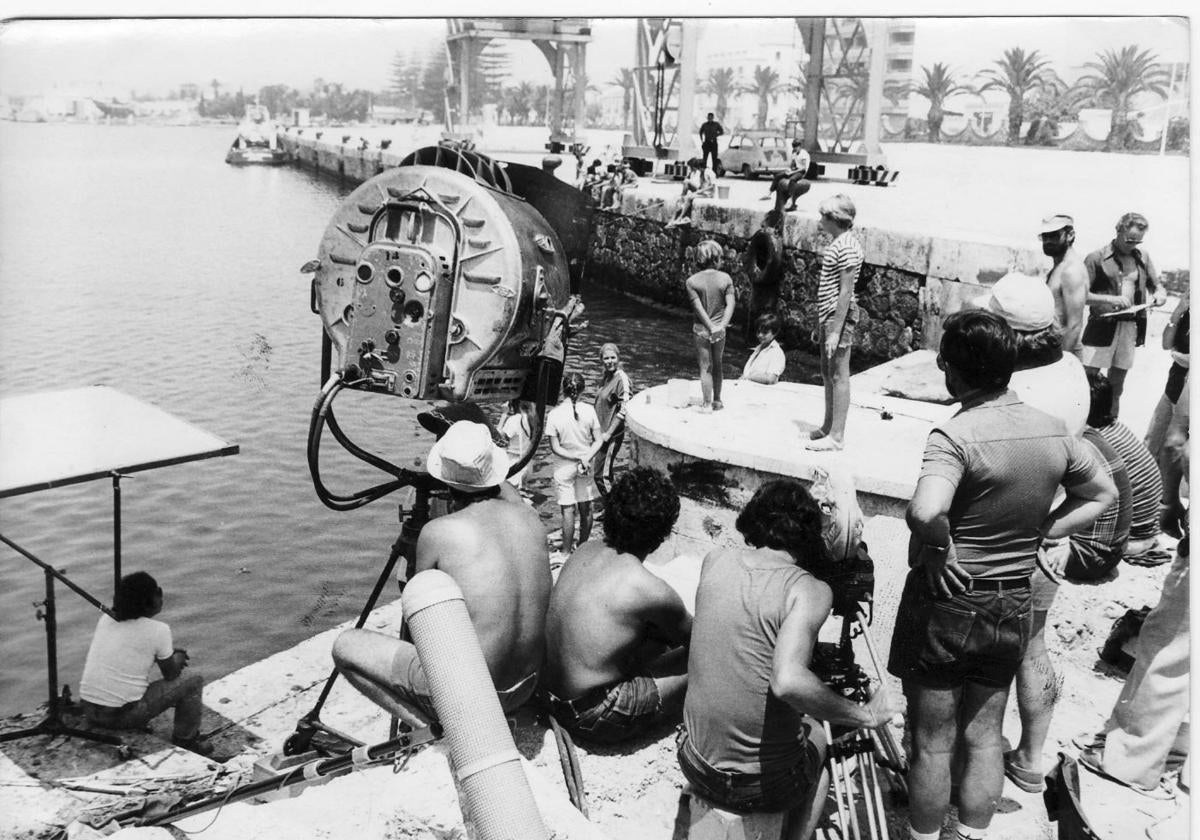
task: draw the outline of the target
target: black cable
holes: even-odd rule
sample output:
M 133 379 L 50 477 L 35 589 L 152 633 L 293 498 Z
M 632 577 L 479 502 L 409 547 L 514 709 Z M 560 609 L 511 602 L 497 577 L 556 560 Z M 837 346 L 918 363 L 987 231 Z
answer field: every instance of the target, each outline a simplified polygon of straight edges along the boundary
M 318 498 L 328 507 L 335 510 L 344 511 L 354 510 L 413 483 L 408 471 L 402 471 L 399 478 L 358 491 L 348 496 L 333 494 L 324 484 L 320 475 L 319 459 L 320 441 L 330 406 L 337 395 L 348 383 L 343 381 L 340 374 L 334 374 L 329 378 L 315 402 L 310 422 L 307 452 L 309 469 Z

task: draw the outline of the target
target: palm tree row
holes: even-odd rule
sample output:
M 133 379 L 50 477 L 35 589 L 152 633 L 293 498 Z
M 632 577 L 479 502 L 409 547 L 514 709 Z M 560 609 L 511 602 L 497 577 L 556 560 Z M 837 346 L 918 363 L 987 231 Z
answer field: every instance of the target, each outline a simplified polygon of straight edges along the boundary
M 1130 45 L 1118 50 L 1104 50 L 1084 65 L 1085 74 L 1070 86 L 1052 68 L 1050 59 L 1039 51 L 1013 47 L 972 78 L 940 62 L 920 68 L 921 78 L 905 85 L 891 84 L 883 93 L 892 104 L 908 93 L 916 93 L 930 102 L 927 118 L 929 140 L 939 142 L 947 101 L 959 94 L 981 95 L 992 89 L 1008 94 L 1007 139 L 1010 144 L 1019 142 L 1022 125 L 1031 117 L 1041 125 L 1076 117 L 1082 107 L 1110 108 L 1113 116 L 1105 148 L 1126 147 L 1133 132 L 1129 117 L 1135 97 L 1146 94 L 1169 97 L 1169 74 L 1152 51 Z M 749 83 L 739 83 L 732 67 L 713 68 L 699 83 L 699 89 L 715 99 L 714 111 L 718 120 L 724 122 L 730 103 L 738 96 L 749 95 L 757 99 L 756 126 L 765 129 L 769 107 L 784 92 L 806 96 L 807 65 L 798 67 L 798 75 L 785 82 L 774 67 L 756 65 Z M 822 109 L 822 132 L 840 136 L 861 123 L 861 106 L 866 96 L 867 78 L 864 70 L 861 78 L 851 77 L 830 94 L 829 107 Z M 606 84 L 623 89 L 623 125 L 629 126 L 635 85 L 634 73 L 626 67 Z M 833 115 L 824 112 L 834 111 L 841 115 L 840 126 Z
M 1111 123 L 1105 146 L 1109 149 L 1126 147 L 1133 136 L 1129 117 L 1135 96 L 1151 93 L 1165 99 L 1169 96 L 1170 75 L 1153 53 L 1131 44 L 1119 50 L 1106 50 L 1096 55 L 1096 60 L 1085 63 L 1086 73 L 1069 86 L 1051 69 L 1049 60 L 1036 50 L 1027 53 L 1018 46 L 1005 50 L 1004 56 L 979 74 L 982 84 L 974 87 L 941 63 L 921 67 L 925 79 L 911 89 L 931 102 L 927 118 L 929 140 L 938 143 L 946 100 L 958 93 L 981 94 L 988 90 L 1001 90 L 1009 96 L 1007 140 L 1011 144 L 1018 142 L 1021 127 L 1028 115 L 1039 119 L 1077 117 L 1079 109 L 1087 107 L 1111 109 Z

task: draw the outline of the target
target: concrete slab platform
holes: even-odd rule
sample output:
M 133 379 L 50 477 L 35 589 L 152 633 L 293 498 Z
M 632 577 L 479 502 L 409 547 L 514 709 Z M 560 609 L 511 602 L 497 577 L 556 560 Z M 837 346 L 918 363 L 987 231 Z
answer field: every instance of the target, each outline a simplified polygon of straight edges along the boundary
M 676 408 L 670 403 L 670 385 L 655 386 L 636 394 L 627 412 L 629 431 L 640 439 L 692 457 L 756 471 L 812 481 L 816 468 L 849 472 L 859 492 L 906 505 L 915 487 L 925 440 L 932 425 L 953 413 L 953 408 L 869 393 L 861 395 L 852 393 L 846 432 L 847 447 L 841 452 L 818 452 L 804 448 L 809 432 L 821 426 L 824 410 L 824 390 L 819 386 L 783 382 L 768 386 L 735 379 L 724 384 L 723 410 L 702 414 L 697 407 Z M 688 395 L 699 398 L 699 382 L 690 382 Z

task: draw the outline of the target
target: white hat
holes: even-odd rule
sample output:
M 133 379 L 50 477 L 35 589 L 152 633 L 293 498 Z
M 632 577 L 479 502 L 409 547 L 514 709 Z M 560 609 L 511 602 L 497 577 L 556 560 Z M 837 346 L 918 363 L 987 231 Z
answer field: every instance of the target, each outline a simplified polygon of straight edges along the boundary
M 1010 271 L 993 285 L 991 295 L 986 305 L 986 309 L 1003 317 L 1013 330 L 1025 332 L 1035 332 L 1049 327 L 1054 323 L 1055 311 L 1053 296 L 1043 279 Z
M 1049 216 L 1042 219 L 1038 229 L 1039 234 L 1046 234 L 1056 232 L 1066 227 L 1074 227 L 1074 221 L 1071 216 L 1064 214 L 1058 214 Z
M 487 427 L 483 424 L 463 420 L 453 423 L 442 437 L 432 446 L 428 455 L 426 467 L 428 473 L 451 487 L 466 491 L 483 490 L 500 485 L 506 478 L 509 464 L 506 451 L 494 444 Z

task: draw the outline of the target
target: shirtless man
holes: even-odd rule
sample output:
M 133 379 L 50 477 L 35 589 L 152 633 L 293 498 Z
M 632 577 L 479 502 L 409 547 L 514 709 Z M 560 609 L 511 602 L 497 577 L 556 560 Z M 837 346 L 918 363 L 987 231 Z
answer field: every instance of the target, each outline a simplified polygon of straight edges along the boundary
M 484 424 L 458 420 L 431 448 L 427 461 L 427 472 L 451 488 L 451 513 L 431 521 L 422 529 L 417 545 L 416 573 L 436 567 L 450 575 L 460 587 L 503 709 L 511 713 L 533 695 L 544 653 L 545 617 L 550 595 L 551 581 L 544 530 L 536 513 L 523 503 L 517 491 L 504 480 L 509 464 L 505 449 L 496 446 Z M 339 670 L 362 694 L 415 729 L 437 720 L 428 683 L 414 646 L 389 634 L 353 628 L 339 635 L 332 655 Z
M 639 467 L 625 472 L 615 481 L 605 501 L 605 543 L 587 542 L 565 563 L 552 594 L 546 622 L 547 654 L 541 682 L 551 711 L 557 721 L 577 738 L 608 745 L 634 737 L 667 719 L 679 717 L 686 689 L 687 646 L 691 628 L 691 617 L 676 590 L 644 568 L 642 562 L 668 536 L 680 510 L 678 496 L 667 477 L 653 468 Z
M 1063 350 L 1079 357 L 1082 353 L 1081 337 L 1088 294 L 1088 274 L 1083 262 L 1074 249 L 1075 234 L 1073 218 L 1067 215 L 1060 214 L 1047 217 L 1042 220 L 1039 232 L 1043 252 L 1054 260 L 1046 281 L 1054 299 L 1056 318 L 1061 328 Z

